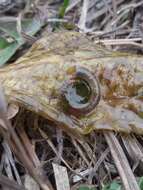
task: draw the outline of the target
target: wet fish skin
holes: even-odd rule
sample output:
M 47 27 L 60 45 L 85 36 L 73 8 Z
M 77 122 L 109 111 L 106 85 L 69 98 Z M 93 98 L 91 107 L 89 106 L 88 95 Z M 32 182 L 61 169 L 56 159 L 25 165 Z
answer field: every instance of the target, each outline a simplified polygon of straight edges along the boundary
M 65 32 L 63 33 L 51 33 L 37 41 L 28 52 L 14 63 L 13 64 L 0 69 L 0 83 L 2 84 L 8 102 L 15 102 L 22 106 L 43 116 L 55 122 L 59 126 L 68 132 L 78 137 L 91 132 L 93 130 L 111 130 L 119 132 L 143 134 L 143 57 L 141 56 L 109 51 L 101 46 L 96 45 L 85 36 L 76 32 Z M 98 78 L 101 90 L 101 100 L 92 113 L 85 115 L 80 118 L 75 118 L 68 115 L 62 110 L 62 102 L 60 100 L 60 90 L 65 80 L 69 80 L 76 71 L 76 67 L 84 67 L 91 71 Z

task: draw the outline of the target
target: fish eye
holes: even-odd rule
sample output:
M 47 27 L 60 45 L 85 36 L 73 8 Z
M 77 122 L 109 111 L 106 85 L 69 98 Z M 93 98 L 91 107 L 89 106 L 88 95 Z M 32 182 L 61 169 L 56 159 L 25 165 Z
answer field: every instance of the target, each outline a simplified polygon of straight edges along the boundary
M 61 104 L 64 111 L 65 112 L 72 115 L 79 116 L 83 115 L 88 114 L 92 111 L 93 111 L 96 106 L 99 102 L 100 98 L 100 86 L 98 81 L 96 77 L 92 72 L 87 69 L 83 67 L 76 67 L 76 70 L 69 80 L 64 82 L 61 89 Z

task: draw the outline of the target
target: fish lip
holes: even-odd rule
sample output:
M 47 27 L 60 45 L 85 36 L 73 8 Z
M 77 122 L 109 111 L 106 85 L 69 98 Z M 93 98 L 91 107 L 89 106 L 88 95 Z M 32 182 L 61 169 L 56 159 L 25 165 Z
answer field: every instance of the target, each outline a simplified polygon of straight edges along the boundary
M 80 126 L 80 123 L 79 125 L 75 125 L 72 118 L 68 115 L 67 115 L 61 110 L 59 110 L 53 107 L 45 102 L 41 101 L 37 101 L 37 99 L 33 99 L 33 97 L 26 97 L 21 99 L 21 96 L 16 96 L 12 97 L 12 95 L 9 100 L 11 100 L 9 101 L 15 103 L 19 106 L 34 112 L 40 116 L 51 121 L 57 125 L 58 127 L 62 129 L 70 135 L 71 135 L 75 138 L 83 140 L 83 134 L 82 130 Z M 28 104 L 27 102 L 28 100 Z

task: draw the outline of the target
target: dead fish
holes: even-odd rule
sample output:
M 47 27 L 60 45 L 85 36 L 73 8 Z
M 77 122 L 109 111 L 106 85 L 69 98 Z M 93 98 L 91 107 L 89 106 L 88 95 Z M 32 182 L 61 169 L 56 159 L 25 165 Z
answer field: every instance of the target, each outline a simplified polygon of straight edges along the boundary
M 4 90 L 8 103 L 14 102 L 50 120 L 54 121 L 56 125 L 60 127 L 64 130 L 77 137 L 81 137 L 83 134 L 87 134 L 94 130 L 109 130 L 117 132 L 127 133 L 143 134 L 143 57 L 138 55 L 134 55 L 110 51 L 101 46 L 97 46 L 93 42 L 83 35 L 76 32 L 65 32 L 63 33 L 51 33 L 37 41 L 28 52 L 14 63 L 0 69 L 0 82 Z

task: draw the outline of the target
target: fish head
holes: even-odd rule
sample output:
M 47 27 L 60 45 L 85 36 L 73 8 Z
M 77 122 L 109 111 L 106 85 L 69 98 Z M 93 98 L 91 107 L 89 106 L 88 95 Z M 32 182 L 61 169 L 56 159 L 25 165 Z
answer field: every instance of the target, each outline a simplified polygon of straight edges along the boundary
M 6 93 L 8 94 L 27 108 L 53 121 L 64 130 L 77 136 L 77 134 L 87 134 L 94 130 L 110 130 L 129 133 L 130 132 L 143 133 L 143 71 L 143 60 L 141 56 L 134 55 L 134 56 L 128 54 L 116 52 L 111 52 L 102 46 L 98 46 L 86 37 L 76 32 L 65 32 L 63 33 L 52 33 L 36 42 L 28 53 L 18 60 L 16 64 L 12 66 L 8 75 L 10 79 L 7 78 L 11 87 L 6 89 L 11 89 L 11 91 Z M 12 84 L 12 79 L 17 82 L 13 83 Z

